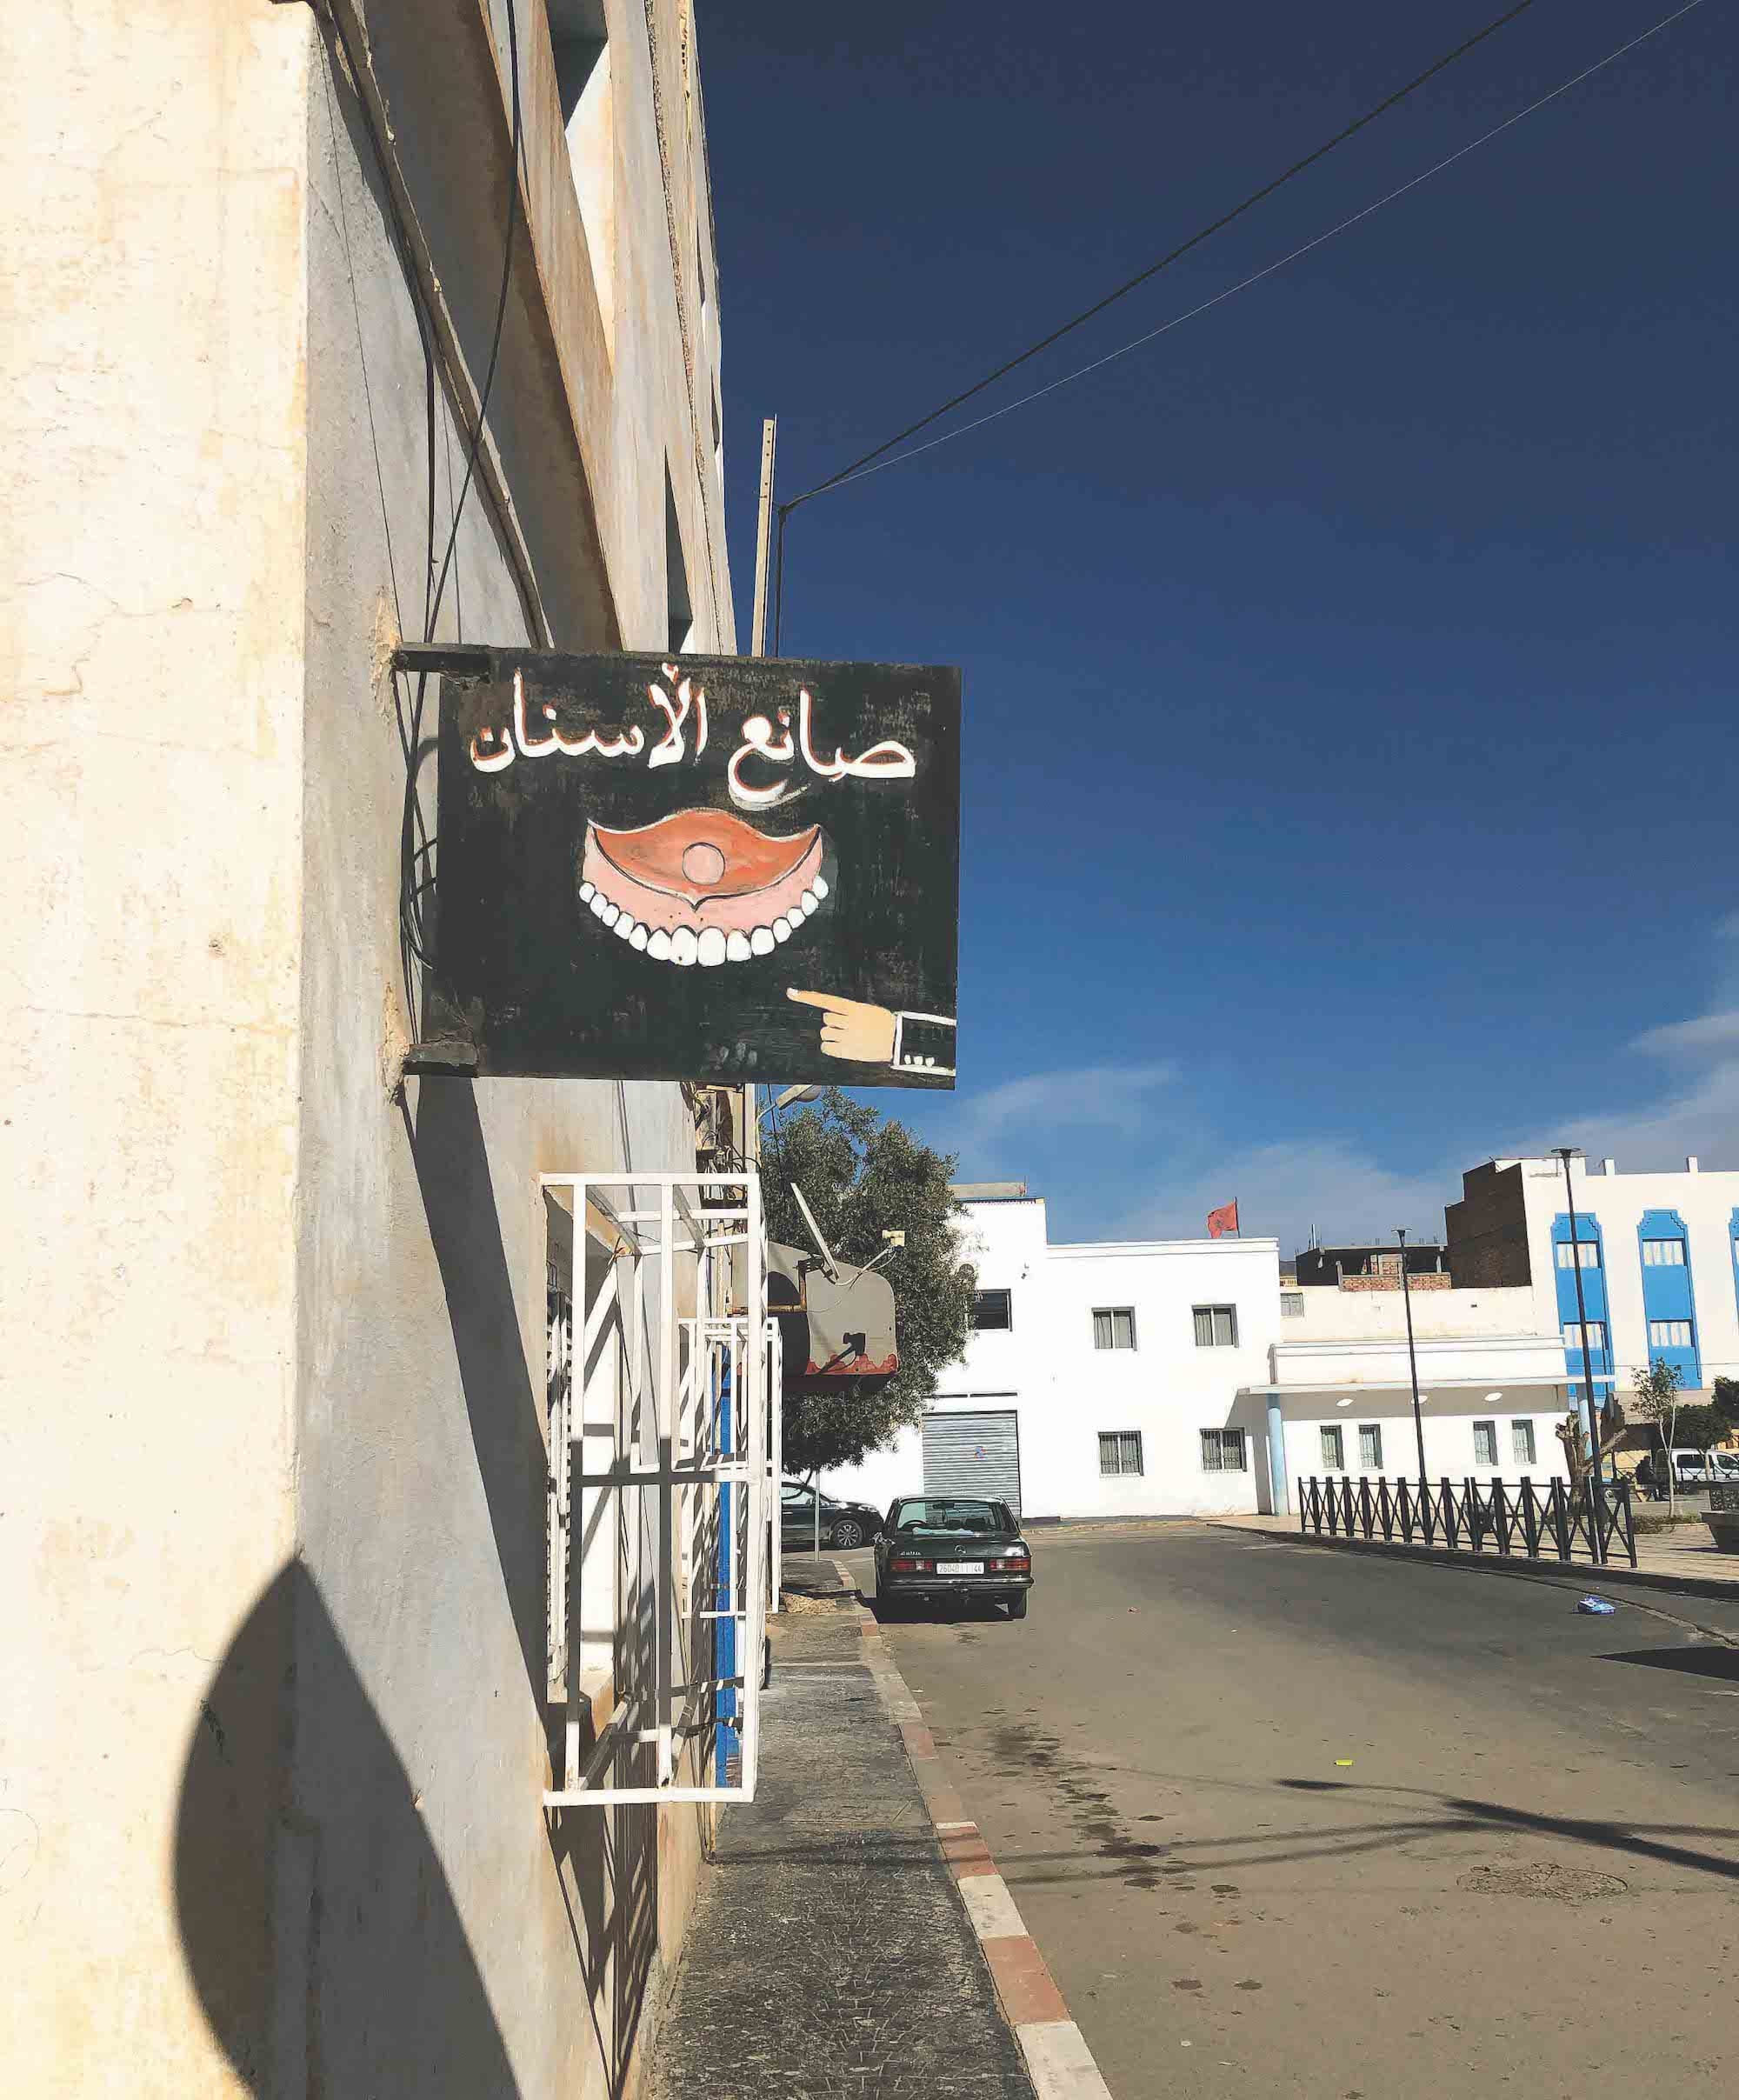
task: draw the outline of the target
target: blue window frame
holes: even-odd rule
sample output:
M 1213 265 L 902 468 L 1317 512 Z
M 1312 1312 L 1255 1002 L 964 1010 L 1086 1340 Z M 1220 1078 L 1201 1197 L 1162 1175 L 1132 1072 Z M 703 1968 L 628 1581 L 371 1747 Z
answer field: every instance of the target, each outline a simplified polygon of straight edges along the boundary
M 1579 1210 L 1576 1217 L 1576 1253 L 1572 1256 L 1569 1212 L 1557 1214 L 1553 1225 L 1553 1257 L 1558 1316 L 1564 1339 L 1567 1377 L 1573 1382 L 1582 1380 L 1585 1369 L 1593 1375 L 1600 1398 L 1609 1397 L 1612 1390 L 1613 1354 L 1606 1283 L 1606 1256 L 1598 1219 L 1591 1214 Z M 1589 1360 L 1585 1367 L 1581 1349 L 1576 1286 L 1578 1273 L 1582 1281 L 1583 1306 L 1589 1331 Z
M 1682 1217 L 1675 1210 L 1651 1210 L 1643 1211 L 1638 1225 L 1638 1257 L 1643 1297 L 1646 1352 L 1649 1363 L 1663 1361 L 1677 1368 L 1685 1389 L 1701 1389 L 1702 1380 L 1688 1231 Z

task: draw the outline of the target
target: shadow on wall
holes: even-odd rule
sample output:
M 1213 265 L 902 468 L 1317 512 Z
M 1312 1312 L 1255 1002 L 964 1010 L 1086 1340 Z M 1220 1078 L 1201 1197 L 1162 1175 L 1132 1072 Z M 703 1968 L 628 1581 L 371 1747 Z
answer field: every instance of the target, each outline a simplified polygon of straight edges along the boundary
M 406 2100 L 521 2100 L 518 2084 L 466 1930 L 409 1776 L 356 1673 L 317 1586 L 299 1562 L 277 1577 L 249 1615 L 203 1697 L 183 1771 L 175 1840 L 174 1888 L 178 1930 L 192 1983 L 214 2034 L 251 2093 L 404 2096 Z M 656 1810 L 626 1808 L 545 1817 L 546 1833 L 607 2094 L 624 2092 L 657 1953 L 658 1869 Z M 523 1887 L 488 1912 L 503 1934 L 503 1959 L 519 1963 L 531 1956 L 538 1890 Z M 576 2036 L 539 2037 L 557 2063 L 580 2052 Z M 476 1804 L 515 1823 L 536 1805 L 518 1800 Z M 560 1986 L 544 1995 L 552 2022 L 574 1998 Z
M 501 1234 L 485 1143 L 470 1079 L 425 1077 L 418 1082 L 416 1111 L 402 1110 L 433 1250 L 441 1276 L 473 1445 L 483 1486 L 502 1580 L 522 1651 L 530 1697 L 540 1711 L 545 1703 L 546 1457 L 541 1397 L 528 1367 L 511 1275 Z
M 174 1883 L 178 1929 L 194 1985 L 216 2037 L 254 2094 L 465 2095 L 471 2100 L 516 2100 L 520 2091 L 462 1922 L 407 1775 L 354 1670 L 316 1587 L 299 1563 L 277 1576 L 249 1615 L 205 1693 L 184 1769 L 175 1843 Z M 299 1731 L 318 1738 L 313 1763 L 333 1789 L 335 1817 L 294 1798 L 290 1765 Z

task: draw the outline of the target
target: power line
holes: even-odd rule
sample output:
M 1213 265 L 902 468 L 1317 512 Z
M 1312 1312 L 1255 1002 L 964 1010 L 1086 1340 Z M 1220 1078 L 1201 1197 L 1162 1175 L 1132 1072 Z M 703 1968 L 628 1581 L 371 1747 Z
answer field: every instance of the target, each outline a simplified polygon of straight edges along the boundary
M 1223 230 L 1519 17 L 1535 3 L 1535 0 L 1516 0 L 1516 3 L 1324 142 L 1181 243 L 977 381 L 813 488 L 779 506 L 784 513 L 841 483 L 1081 326 Z
M 1702 3 L 1702 0 L 1688 0 L 1682 6 L 1448 156 L 1309 240 L 1163 323 L 1014 400 L 894 457 L 876 459 L 823 485 L 830 490 L 903 463 L 991 423 L 1069 385 L 1167 334 L 1289 265 L 1437 175 L 1673 24 Z

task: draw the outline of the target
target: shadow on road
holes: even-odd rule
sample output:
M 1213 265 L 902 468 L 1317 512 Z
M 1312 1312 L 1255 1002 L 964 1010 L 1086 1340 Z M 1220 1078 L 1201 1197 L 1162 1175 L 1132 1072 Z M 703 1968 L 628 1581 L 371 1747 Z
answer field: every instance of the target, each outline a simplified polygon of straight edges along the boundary
M 1600 1661 L 1626 1663 L 1679 1672 L 1739 1683 L 1739 1647 L 1682 1645 L 1676 1647 L 1610 1653 L 1594 1658 Z

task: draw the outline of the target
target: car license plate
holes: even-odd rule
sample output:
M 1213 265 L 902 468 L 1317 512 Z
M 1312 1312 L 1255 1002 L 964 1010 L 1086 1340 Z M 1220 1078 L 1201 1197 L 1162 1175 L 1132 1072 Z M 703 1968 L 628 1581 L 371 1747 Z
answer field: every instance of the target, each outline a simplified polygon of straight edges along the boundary
M 964 1562 L 937 1562 L 937 1572 L 945 1575 L 977 1575 L 984 1572 L 984 1563 L 981 1561 Z

